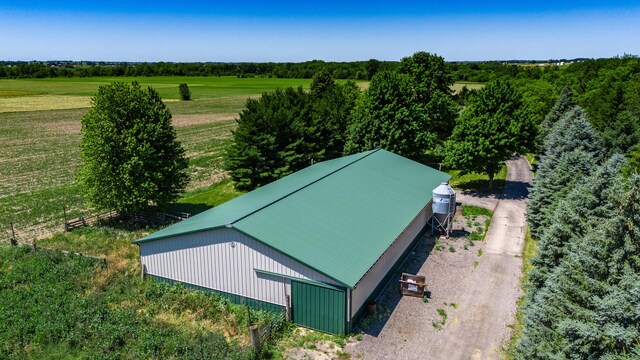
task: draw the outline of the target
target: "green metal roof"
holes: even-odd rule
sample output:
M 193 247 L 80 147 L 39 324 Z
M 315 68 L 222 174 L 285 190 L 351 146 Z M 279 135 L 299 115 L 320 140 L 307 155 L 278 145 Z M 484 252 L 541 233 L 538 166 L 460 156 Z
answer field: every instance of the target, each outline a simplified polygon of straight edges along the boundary
M 366 152 L 318 163 L 207 211 L 136 241 L 140 243 L 223 227 L 231 227 L 259 241 L 349 287 L 353 288 L 364 275 L 431 198 L 433 189 L 441 183 L 450 179 L 450 175 L 384 150 L 373 150 Z

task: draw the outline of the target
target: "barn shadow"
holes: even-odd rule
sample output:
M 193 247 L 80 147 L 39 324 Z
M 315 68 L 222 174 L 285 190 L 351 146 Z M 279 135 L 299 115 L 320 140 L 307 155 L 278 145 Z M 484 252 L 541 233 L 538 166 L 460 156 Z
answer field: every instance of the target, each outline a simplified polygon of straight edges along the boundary
M 402 298 L 400 291 L 399 280 L 403 273 L 414 274 L 418 274 L 423 265 L 426 261 L 435 245 L 435 238 L 428 232 L 420 240 L 398 271 L 393 275 L 385 286 L 377 300 L 377 310 L 375 314 L 364 316 L 355 327 L 356 331 L 360 331 L 372 336 L 377 337 L 383 329 Z M 430 299 L 430 292 L 426 291 L 426 297 Z

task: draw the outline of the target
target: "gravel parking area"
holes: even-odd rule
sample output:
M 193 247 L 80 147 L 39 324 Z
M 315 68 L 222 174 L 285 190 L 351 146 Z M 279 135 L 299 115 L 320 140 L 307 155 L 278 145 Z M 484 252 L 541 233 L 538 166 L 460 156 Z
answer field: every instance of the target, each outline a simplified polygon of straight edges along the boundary
M 475 197 L 469 193 L 457 198 L 466 203 L 495 209 L 492 222 L 484 241 L 469 243 L 462 232 L 447 239 L 427 236 L 421 240 L 414 252 L 404 265 L 404 272 L 426 276 L 429 297 L 426 302 L 420 298 L 400 296 L 397 280 L 392 280 L 379 301 L 379 315 L 364 321 L 364 334 L 361 341 L 349 343 L 345 349 L 353 358 L 376 359 L 495 359 L 500 357 L 500 345 L 510 334 L 509 324 L 513 323 L 517 300 L 522 294 L 520 286 L 522 248 L 524 233 L 527 186 L 532 179 L 528 164 L 524 158 L 507 161 L 509 171 L 504 195 L 498 197 Z M 458 224 L 453 228 L 459 230 L 467 223 L 466 219 L 458 218 Z

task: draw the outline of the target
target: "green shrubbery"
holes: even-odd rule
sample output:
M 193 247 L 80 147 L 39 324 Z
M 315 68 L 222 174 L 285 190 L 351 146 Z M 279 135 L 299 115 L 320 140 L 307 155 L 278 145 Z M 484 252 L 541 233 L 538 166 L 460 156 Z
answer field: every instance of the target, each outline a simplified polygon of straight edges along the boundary
M 191 92 L 189 87 L 186 83 L 183 83 L 179 84 L 179 91 L 180 99 L 183 101 L 190 101 L 191 99 Z
M 42 357 L 83 355 L 88 357 L 117 359 L 124 358 L 252 358 L 252 351 L 247 346 L 236 341 L 229 342 L 222 333 L 223 325 L 230 334 L 247 328 L 247 312 L 243 307 L 229 303 L 220 297 L 148 280 L 143 281 L 138 276 L 123 275 L 104 281 L 110 270 L 101 268 L 96 261 L 83 257 L 43 251 L 32 252 L 28 247 L 2 247 L 0 249 L 0 349 L 0 358 L 31 356 L 37 358 Z M 257 311 L 252 314 L 254 321 L 265 322 L 272 315 Z

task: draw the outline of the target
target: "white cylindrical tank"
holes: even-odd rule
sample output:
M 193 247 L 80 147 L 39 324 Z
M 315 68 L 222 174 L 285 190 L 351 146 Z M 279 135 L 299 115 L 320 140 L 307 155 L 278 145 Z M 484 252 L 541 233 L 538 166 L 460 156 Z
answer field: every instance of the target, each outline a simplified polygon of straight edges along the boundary
M 455 192 L 446 181 L 433 190 L 432 197 L 433 201 L 432 204 L 432 208 L 434 215 L 452 215 L 455 211 L 456 205 Z

